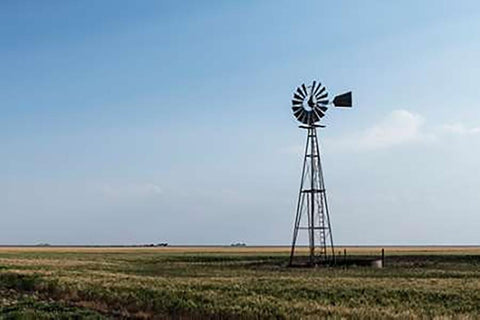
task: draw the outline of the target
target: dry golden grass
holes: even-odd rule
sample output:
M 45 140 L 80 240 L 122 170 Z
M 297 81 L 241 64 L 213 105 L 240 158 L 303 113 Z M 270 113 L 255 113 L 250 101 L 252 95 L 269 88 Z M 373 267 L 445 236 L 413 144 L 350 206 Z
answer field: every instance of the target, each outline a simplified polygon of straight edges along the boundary
M 34 292 L 50 301 L 63 301 L 88 309 L 125 316 L 158 315 L 165 318 L 176 316 L 180 313 L 194 319 L 203 316 L 231 319 L 247 318 L 314 319 L 329 317 L 363 319 L 427 319 L 475 318 L 480 312 L 480 247 L 385 247 L 389 260 L 385 269 L 372 269 L 359 267 L 339 268 L 285 268 L 290 247 L 224 247 L 6 247 L 0 248 L 0 291 L 13 289 L 25 294 Z M 381 247 L 350 247 L 336 247 L 337 254 L 345 249 L 352 255 L 380 255 Z

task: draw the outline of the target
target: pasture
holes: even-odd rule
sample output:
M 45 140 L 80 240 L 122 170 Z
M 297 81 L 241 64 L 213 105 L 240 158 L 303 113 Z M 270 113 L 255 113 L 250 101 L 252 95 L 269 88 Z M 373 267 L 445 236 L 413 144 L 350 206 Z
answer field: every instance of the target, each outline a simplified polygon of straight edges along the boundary
M 313 269 L 285 267 L 288 257 L 288 247 L 168 247 L 156 248 L 0 247 L 0 319 L 69 319 L 73 318 L 102 319 L 118 318 L 159 319 L 315 319 L 323 318 L 372 319 L 410 319 L 441 318 L 470 319 L 480 317 L 480 247 L 386 247 L 386 267 L 382 269 L 361 267 L 333 268 L 322 267 Z M 381 248 L 365 247 L 348 247 L 349 255 L 378 255 Z M 335 250 L 342 253 L 343 247 Z

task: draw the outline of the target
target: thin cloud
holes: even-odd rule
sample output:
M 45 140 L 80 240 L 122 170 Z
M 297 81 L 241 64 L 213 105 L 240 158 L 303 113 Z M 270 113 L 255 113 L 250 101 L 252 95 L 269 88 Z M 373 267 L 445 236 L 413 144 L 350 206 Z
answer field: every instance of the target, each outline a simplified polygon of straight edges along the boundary
M 452 124 L 448 124 L 441 126 L 441 131 L 448 134 L 465 135 L 479 134 L 480 132 L 480 127 L 472 127 L 470 128 L 460 123 L 456 123 Z
M 391 112 L 378 122 L 369 127 L 354 133 L 345 136 L 334 138 L 327 138 L 323 141 L 332 149 L 336 149 L 352 151 L 367 151 L 385 149 L 415 143 L 431 143 L 447 136 L 468 136 L 480 134 L 480 127 L 469 127 L 461 123 L 448 124 L 432 126 L 427 126 L 425 118 L 421 115 L 404 109 L 399 109 Z M 300 154 L 304 151 L 304 146 L 300 145 L 290 146 L 285 148 L 280 152 L 288 154 Z
M 421 115 L 405 110 L 394 110 L 378 123 L 357 133 L 336 139 L 329 139 L 331 144 L 336 146 L 340 146 L 342 149 L 355 150 L 372 150 L 383 149 L 405 144 L 410 143 L 415 143 L 432 141 L 436 138 L 434 134 L 427 131 L 425 127 L 425 120 Z
M 412 113 L 406 110 L 395 110 L 379 123 L 368 129 L 362 134 L 360 136 L 358 143 L 359 147 L 365 149 L 375 149 L 386 148 L 397 145 L 406 143 L 427 141 L 433 139 L 432 135 L 425 132 L 424 127 L 425 121 L 423 117 L 417 114 Z

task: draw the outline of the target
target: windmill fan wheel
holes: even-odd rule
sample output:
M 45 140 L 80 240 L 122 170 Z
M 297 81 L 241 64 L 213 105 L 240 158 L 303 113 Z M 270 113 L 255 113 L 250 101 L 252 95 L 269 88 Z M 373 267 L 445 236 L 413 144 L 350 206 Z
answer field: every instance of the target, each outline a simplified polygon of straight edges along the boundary
M 328 102 L 328 94 L 325 87 L 320 83 L 317 84 L 314 80 L 310 86 L 303 84 L 295 90 L 292 101 L 292 107 L 293 113 L 297 120 L 306 125 L 312 125 L 319 121 L 326 114 Z

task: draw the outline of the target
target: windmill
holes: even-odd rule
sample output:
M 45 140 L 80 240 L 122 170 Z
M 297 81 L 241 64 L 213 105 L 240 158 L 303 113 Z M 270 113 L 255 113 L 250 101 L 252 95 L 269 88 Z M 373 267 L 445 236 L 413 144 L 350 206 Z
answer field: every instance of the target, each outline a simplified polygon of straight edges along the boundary
M 296 89 L 293 95 L 292 104 L 293 115 L 303 124 L 298 127 L 307 130 L 307 135 L 301 180 L 296 211 L 290 257 L 290 265 L 293 265 L 296 252 L 297 239 L 300 231 L 307 231 L 309 248 L 308 265 L 314 265 L 325 263 L 334 262 L 335 257 L 332 230 L 322 169 L 317 133 L 317 129 L 326 127 L 318 123 L 324 116 L 330 105 L 337 107 L 352 107 L 352 93 L 350 92 L 335 96 L 333 100 L 329 101 L 327 89 L 320 83 L 313 81 L 311 85 L 307 86 L 303 84 Z

